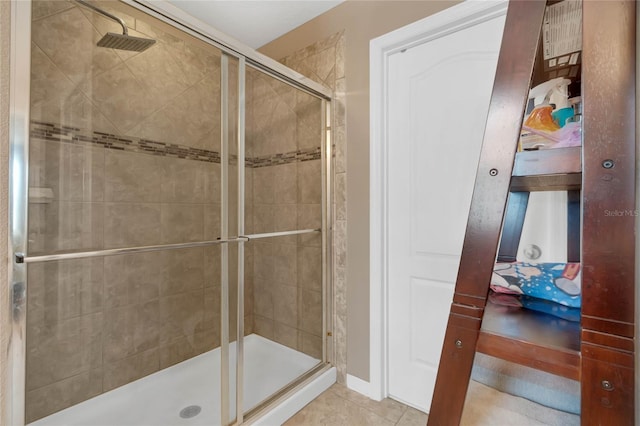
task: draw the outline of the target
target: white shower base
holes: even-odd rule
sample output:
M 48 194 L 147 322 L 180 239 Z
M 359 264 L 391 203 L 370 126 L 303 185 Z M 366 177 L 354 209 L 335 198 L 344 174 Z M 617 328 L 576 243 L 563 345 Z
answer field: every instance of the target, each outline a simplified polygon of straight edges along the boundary
M 168 425 L 209 426 L 220 424 L 220 348 L 210 351 L 46 417 L 30 424 L 34 426 L 63 426 Z M 318 364 L 319 360 L 259 336 L 252 334 L 244 338 L 244 411 L 250 409 Z M 319 384 L 305 387 L 307 395 L 294 396 L 281 405 L 293 412 L 276 414 L 273 418 L 286 419 L 329 386 L 335 381 L 335 371 L 321 375 Z M 235 342 L 230 347 L 230 415 L 235 417 Z M 180 410 L 191 405 L 201 406 L 201 412 L 194 417 L 185 419 L 180 417 Z

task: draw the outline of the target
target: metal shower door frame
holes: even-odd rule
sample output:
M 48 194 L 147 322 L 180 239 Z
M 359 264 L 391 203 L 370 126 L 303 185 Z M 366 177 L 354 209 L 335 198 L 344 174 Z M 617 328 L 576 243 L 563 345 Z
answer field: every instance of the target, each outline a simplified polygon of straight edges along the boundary
M 326 336 L 331 336 L 333 311 L 331 303 L 333 292 L 332 279 L 332 171 L 333 159 L 331 139 L 331 126 L 333 109 L 333 93 L 328 89 L 245 46 L 217 40 L 205 30 L 198 30 L 193 23 L 169 17 L 148 1 L 122 0 L 126 4 L 208 43 L 222 51 L 222 63 L 231 58 L 238 61 L 238 115 L 237 119 L 238 169 L 238 222 L 237 236 L 229 237 L 227 228 L 219 240 L 140 247 L 131 247 L 28 257 L 27 251 L 29 142 L 30 112 L 31 1 L 11 1 L 11 73 L 9 106 L 10 118 L 9 191 L 9 257 L 12 261 L 8 279 L 11 308 L 11 334 L 9 344 L 8 389 L 5 409 L 12 425 L 25 425 L 26 375 L 26 333 L 27 263 L 175 249 L 219 245 L 227 248 L 232 241 L 238 244 L 238 318 L 236 354 L 238 362 L 236 370 L 236 423 L 241 424 L 246 416 L 242 406 L 243 390 L 244 322 L 244 243 L 250 239 L 321 232 L 322 239 L 323 349 L 322 364 L 306 374 L 295 384 L 286 388 L 251 411 L 251 415 L 260 414 L 288 396 L 296 386 L 300 386 L 327 369 L 334 358 L 334 343 Z M 245 82 L 247 65 L 257 69 L 272 77 L 321 100 L 322 116 L 321 164 L 322 174 L 322 228 L 269 233 L 244 236 L 244 220 Z M 223 279 L 221 303 L 223 329 L 226 324 L 227 336 L 221 343 L 221 352 L 229 354 L 228 322 L 229 318 L 228 281 Z M 228 162 L 228 130 L 221 124 L 221 132 L 227 139 L 227 166 Z M 221 116 L 228 113 L 228 103 L 221 104 Z M 228 191 L 227 182 L 222 181 L 222 188 Z M 228 395 L 228 367 L 226 392 L 221 392 Z M 220 208 L 228 209 L 228 202 Z M 221 101 L 227 95 L 221 93 Z M 225 419 L 221 410 L 221 421 Z

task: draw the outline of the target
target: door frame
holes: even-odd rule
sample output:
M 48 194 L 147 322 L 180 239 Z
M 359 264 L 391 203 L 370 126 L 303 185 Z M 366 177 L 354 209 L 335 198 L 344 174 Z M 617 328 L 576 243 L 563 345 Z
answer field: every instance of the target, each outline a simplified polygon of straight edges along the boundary
M 508 4 L 506 0 L 490 1 L 466 1 L 433 15 L 374 39 L 370 43 L 370 257 L 370 350 L 369 397 L 375 400 L 380 400 L 388 396 L 388 290 L 389 286 L 388 265 L 389 260 L 388 245 L 388 226 L 389 214 L 388 195 L 389 173 L 388 156 L 390 143 L 388 133 L 388 64 L 390 56 L 401 51 L 445 36 L 506 14 Z

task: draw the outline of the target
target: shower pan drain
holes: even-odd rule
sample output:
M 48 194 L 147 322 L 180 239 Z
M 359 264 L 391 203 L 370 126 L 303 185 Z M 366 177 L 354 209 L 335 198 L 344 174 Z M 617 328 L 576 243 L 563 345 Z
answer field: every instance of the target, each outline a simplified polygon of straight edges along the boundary
M 182 409 L 179 414 L 181 418 L 185 418 L 186 419 L 194 417 L 198 415 L 201 411 L 201 407 L 197 405 L 191 405 L 193 406 L 189 406 Z

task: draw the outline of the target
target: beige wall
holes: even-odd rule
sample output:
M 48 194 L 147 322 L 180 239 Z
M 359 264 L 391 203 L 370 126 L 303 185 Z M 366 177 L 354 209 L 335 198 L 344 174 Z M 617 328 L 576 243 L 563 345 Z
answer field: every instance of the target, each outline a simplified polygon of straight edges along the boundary
M 347 152 L 346 157 L 347 185 L 347 218 L 346 222 L 347 236 L 347 269 L 346 273 L 348 310 L 347 317 L 347 373 L 365 380 L 369 380 L 369 41 L 374 38 L 451 6 L 458 1 L 364 1 L 350 0 L 259 49 L 263 53 L 275 59 L 280 59 L 344 29 L 346 44 L 345 67 L 347 118 Z
M 0 294 L 0 424 L 9 424 L 9 417 L 10 413 L 9 380 L 8 348 L 11 329 L 10 324 L 9 300 L 7 280 L 8 275 L 7 266 L 7 244 L 8 204 L 8 176 L 7 172 L 8 164 L 9 126 L 9 64 L 10 42 L 10 16 L 11 2 L 0 1 L 0 239 L 3 243 L 0 246 Z

